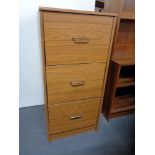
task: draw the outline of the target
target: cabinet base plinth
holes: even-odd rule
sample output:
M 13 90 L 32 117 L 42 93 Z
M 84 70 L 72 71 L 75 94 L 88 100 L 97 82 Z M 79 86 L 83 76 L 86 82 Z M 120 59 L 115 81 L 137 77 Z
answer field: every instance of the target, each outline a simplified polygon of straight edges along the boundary
M 96 126 L 92 126 L 88 127 L 79 129 L 66 132 L 55 134 L 49 134 L 48 137 L 48 141 L 52 141 L 56 139 L 67 137 L 77 134 L 79 134 L 83 132 L 88 132 L 89 131 L 96 130 Z

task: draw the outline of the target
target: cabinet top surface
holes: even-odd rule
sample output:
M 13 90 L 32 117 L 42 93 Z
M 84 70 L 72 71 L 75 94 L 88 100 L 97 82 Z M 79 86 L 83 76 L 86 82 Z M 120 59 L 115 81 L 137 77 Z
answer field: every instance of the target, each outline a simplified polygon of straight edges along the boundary
M 72 13 L 79 14 L 83 14 L 94 15 L 103 16 L 107 16 L 116 17 L 117 15 L 118 14 L 110 13 L 102 13 L 104 12 L 100 13 L 102 12 L 89 11 L 75 10 L 67 9 L 63 9 L 48 7 L 44 7 L 40 6 L 39 9 L 41 11 L 56 12 Z

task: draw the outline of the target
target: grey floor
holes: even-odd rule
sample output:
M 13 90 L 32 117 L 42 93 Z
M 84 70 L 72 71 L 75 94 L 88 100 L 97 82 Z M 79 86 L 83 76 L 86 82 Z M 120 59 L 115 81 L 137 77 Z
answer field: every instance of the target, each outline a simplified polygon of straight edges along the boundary
M 108 123 L 102 115 L 99 129 L 97 132 L 93 131 L 81 134 L 67 138 L 61 139 L 51 142 L 47 142 L 47 134 L 45 121 L 44 106 L 34 106 L 36 107 L 21 108 L 20 111 L 20 136 L 20 155 L 134 155 L 134 134 L 135 122 L 134 115 L 129 115 L 113 119 Z

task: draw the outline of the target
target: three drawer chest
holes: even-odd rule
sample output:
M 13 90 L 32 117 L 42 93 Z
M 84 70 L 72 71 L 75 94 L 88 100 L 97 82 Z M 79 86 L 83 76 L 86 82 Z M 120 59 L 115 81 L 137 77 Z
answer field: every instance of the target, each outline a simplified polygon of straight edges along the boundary
M 43 65 L 44 80 L 45 100 L 46 115 L 48 132 L 48 141 L 63 137 L 91 130 L 96 130 L 98 125 L 100 113 L 103 97 L 109 61 L 115 26 L 116 20 L 116 14 L 101 13 L 86 11 L 64 10 L 44 7 L 40 7 L 40 15 L 42 47 Z

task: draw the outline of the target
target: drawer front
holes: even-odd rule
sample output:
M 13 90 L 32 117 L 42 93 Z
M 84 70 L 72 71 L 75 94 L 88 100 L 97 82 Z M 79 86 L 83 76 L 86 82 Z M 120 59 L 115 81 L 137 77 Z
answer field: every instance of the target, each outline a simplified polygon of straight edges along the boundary
M 84 100 L 72 102 L 65 103 L 61 104 L 51 105 L 48 106 L 49 110 L 49 130 L 50 134 L 54 134 L 72 130 L 77 129 L 78 129 L 94 125 L 96 125 L 98 116 L 99 107 L 100 103 L 100 99 L 91 99 L 87 100 Z
M 88 15 L 81 15 L 65 13 L 44 13 L 44 31 L 45 39 L 46 61 L 46 65 L 61 64 L 73 64 L 78 63 L 101 62 L 106 62 L 107 60 L 108 53 L 111 33 L 112 29 L 113 19 L 112 17 L 108 17 Z
M 47 82 L 48 100 L 48 104 L 54 104 L 72 101 L 97 97 L 101 97 L 102 87 L 104 76 L 105 68 L 106 64 L 104 63 L 92 63 L 94 64 L 89 64 L 71 65 L 47 66 L 46 69 Z

